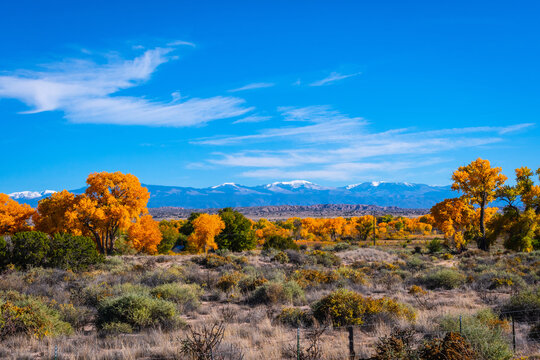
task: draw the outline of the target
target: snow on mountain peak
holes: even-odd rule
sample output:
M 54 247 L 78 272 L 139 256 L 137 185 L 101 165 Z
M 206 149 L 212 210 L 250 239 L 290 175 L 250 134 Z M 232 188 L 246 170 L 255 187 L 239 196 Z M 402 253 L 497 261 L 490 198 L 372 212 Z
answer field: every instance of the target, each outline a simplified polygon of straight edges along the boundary
M 238 187 L 238 185 L 234 183 L 224 183 L 219 185 L 213 186 L 210 188 L 214 189 L 227 186 L 236 187 Z
M 280 182 L 276 182 L 269 184 L 268 184 L 264 187 L 269 188 L 274 187 L 282 185 L 289 186 L 293 188 L 308 187 L 310 188 L 319 187 L 319 186 L 311 182 L 304 180 L 291 180 L 293 181 Z
M 42 192 L 34 191 L 24 191 L 16 192 L 8 194 L 9 197 L 13 199 L 34 199 L 49 195 L 54 193 L 57 191 L 51 190 L 40 191 Z

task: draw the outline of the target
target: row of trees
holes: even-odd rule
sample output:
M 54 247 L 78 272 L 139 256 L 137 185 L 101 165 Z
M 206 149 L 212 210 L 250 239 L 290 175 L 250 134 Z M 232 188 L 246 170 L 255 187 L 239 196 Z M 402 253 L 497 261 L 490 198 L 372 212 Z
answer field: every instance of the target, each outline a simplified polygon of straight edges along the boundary
M 449 243 L 459 251 L 464 249 L 469 241 L 476 240 L 479 249 L 488 251 L 498 238 L 502 238 L 504 246 L 509 249 L 519 251 L 531 251 L 535 249 L 540 249 L 540 185 L 536 185 L 533 179 L 535 173 L 527 167 L 522 167 L 515 170 L 516 184 L 512 186 L 505 184 L 507 177 L 503 175 L 501 167 L 491 167 L 490 161 L 479 158 L 468 165 L 461 167 L 453 173 L 452 178 L 453 182 L 452 189 L 459 191 L 463 194 L 459 198 L 447 199 L 433 206 L 430 213 L 435 227 L 444 233 Z M 498 208 L 487 206 L 495 200 L 499 200 L 506 203 L 501 213 Z M 540 179 L 540 167 L 536 172 Z

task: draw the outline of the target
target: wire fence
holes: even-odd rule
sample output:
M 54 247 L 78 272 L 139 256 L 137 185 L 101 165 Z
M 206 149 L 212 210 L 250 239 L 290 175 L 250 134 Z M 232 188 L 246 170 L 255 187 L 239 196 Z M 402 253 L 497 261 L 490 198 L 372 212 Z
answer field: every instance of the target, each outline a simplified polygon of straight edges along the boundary
M 282 359 L 314 360 L 326 357 L 321 346 L 321 341 L 330 339 L 341 353 L 339 358 L 353 360 L 363 360 L 370 359 L 374 351 L 374 346 L 381 334 L 373 330 L 382 323 L 375 322 L 341 326 L 304 326 L 288 329 L 283 338 L 277 339 L 268 338 L 264 346 L 272 346 L 282 353 Z M 492 326 L 515 356 L 522 355 L 534 355 L 526 352 L 533 348 L 540 354 L 540 342 L 535 344 L 533 338 L 540 340 L 540 325 L 533 328 L 534 324 L 540 324 L 540 308 L 526 308 L 519 310 L 497 311 L 498 318 L 486 323 L 488 327 Z M 208 340 L 204 336 L 210 337 L 206 331 L 199 339 L 200 343 L 206 346 L 205 341 L 213 344 L 202 351 L 190 353 L 182 351 L 182 344 L 183 340 L 179 339 L 179 347 L 178 354 L 169 356 L 160 356 L 159 359 L 234 360 L 244 360 L 246 353 L 262 350 L 262 346 L 236 344 L 232 339 L 226 337 L 227 343 L 222 342 L 224 329 L 222 329 L 218 339 Z M 421 329 L 414 333 L 419 343 L 431 339 L 441 339 L 450 331 L 458 333 L 474 347 L 488 344 L 492 339 L 490 334 L 486 334 L 485 328 L 480 328 L 470 322 L 472 315 L 468 314 L 461 316 L 456 314 L 452 317 L 454 328 L 446 328 L 434 326 L 434 330 Z M 404 330 L 399 325 L 385 326 L 385 336 L 397 330 Z M 54 360 L 63 359 L 60 348 L 57 344 L 54 349 Z M 228 326 L 221 322 L 222 327 Z

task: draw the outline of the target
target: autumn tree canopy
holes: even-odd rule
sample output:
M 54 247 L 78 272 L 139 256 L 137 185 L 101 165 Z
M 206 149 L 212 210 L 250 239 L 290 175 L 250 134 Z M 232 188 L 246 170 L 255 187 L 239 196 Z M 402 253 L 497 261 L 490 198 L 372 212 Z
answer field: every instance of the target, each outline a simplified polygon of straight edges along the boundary
M 74 207 L 76 200 L 76 196 L 66 190 L 62 190 L 64 191 L 53 193 L 50 197 L 40 200 L 37 207 L 37 212 L 34 214 L 33 219 L 36 230 L 50 234 L 63 233 L 70 233 L 76 235 L 81 235 L 82 231 L 79 224 L 71 220 L 65 215 Z
M 453 174 L 451 179 L 455 182 L 451 185 L 453 190 L 461 191 L 463 194 L 462 198 L 466 201 L 473 205 L 478 205 L 480 209 L 479 226 L 481 235 L 477 239 L 479 248 L 483 250 L 489 250 L 490 244 L 486 239 L 485 220 L 485 207 L 495 199 L 497 190 L 501 187 L 508 178 L 500 172 L 503 170 L 499 167 L 492 168 L 489 161 L 479 158 L 466 166 L 459 167 Z
M 16 201 L 12 199 L 6 194 L 0 193 L 0 235 L 11 234 L 29 229 L 28 221 L 36 211 L 26 204 L 20 204 Z
M 225 224 L 219 215 L 200 214 L 192 221 L 193 231 L 187 241 L 194 245 L 198 252 L 202 252 L 206 253 L 210 249 L 217 249 L 218 245 L 215 241 L 216 236 L 225 228 Z
M 144 215 L 136 222 L 131 225 L 128 230 L 128 238 L 131 242 L 134 248 L 140 252 L 144 252 L 150 254 L 154 254 L 158 252 L 158 246 L 162 240 L 162 236 L 158 222 L 154 221 L 151 215 Z

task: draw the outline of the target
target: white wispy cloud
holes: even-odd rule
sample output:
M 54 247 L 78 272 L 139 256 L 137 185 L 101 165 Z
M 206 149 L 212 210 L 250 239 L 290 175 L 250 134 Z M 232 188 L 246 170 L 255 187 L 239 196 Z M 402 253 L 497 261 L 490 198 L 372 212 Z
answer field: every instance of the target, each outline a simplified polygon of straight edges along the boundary
M 262 88 L 267 88 L 275 86 L 275 84 L 273 83 L 269 83 L 262 82 L 258 83 L 251 83 L 241 87 L 229 90 L 227 91 L 230 92 L 236 92 L 250 90 Z
M 16 71 L 11 74 L 0 77 L 0 97 L 17 99 L 31 107 L 26 113 L 34 113 L 57 110 L 63 111 L 69 121 L 77 123 L 101 123 L 126 125 L 177 126 L 187 126 L 199 124 L 218 119 L 240 116 L 252 110 L 244 106 L 244 100 L 238 98 L 219 96 L 203 99 L 192 98 L 181 102 L 177 96 L 172 102 L 164 102 L 149 100 L 141 97 L 115 96 L 118 91 L 135 87 L 150 79 L 160 65 L 172 60 L 173 47 L 161 48 L 147 50 L 141 55 L 129 60 L 113 58 L 104 64 L 86 60 L 74 60 L 48 65 L 41 71 Z M 184 41 L 175 45 L 187 45 Z
M 255 115 L 251 115 L 237 120 L 233 122 L 233 124 L 248 123 L 257 123 L 267 121 L 273 118 L 270 116 Z
M 367 173 L 388 173 L 406 169 L 415 169 L 439 163 L 443 161 L 440 155 L 451 155 L 453 151 L 470 148 L 471 149 L 492 145 L 503 141 L 505 135 L 527 128 L 535 124 L 526 123 L 503 126 L 487 126 L 443 129 L 427 131 L 416 130 L 412 128 L 393 129 L 376 132 L 370 131 L 367 120 L 359 117 L 352 117 L 334 110 L 327 106 L 310 106 L 306 107 L 279 107 L 283 121 L 300 123 L 300 126 L 288 126 L 264 129 L 254 134 L 239 136 L 224 136 L 197 140 L 197 144 L 224 146 L 228 145 L 243 146 L 244 150 L 215 153 L 207 162 L 214 165 L 247 169 L 240 174 L 247 177 L 282 179 L 299 178 L 334 180 L 359 179 Z M 253 143 L 260 144 L 255 149 Z
M 361 74 L 360 72 L 348 74 L 342 74 L 337 72 L 333 72 L 328 76 L 320 80 L 310 83 L 309 86 L 321 86 L 330 84 L 335 82 L 341 80 L 359 75 Z

